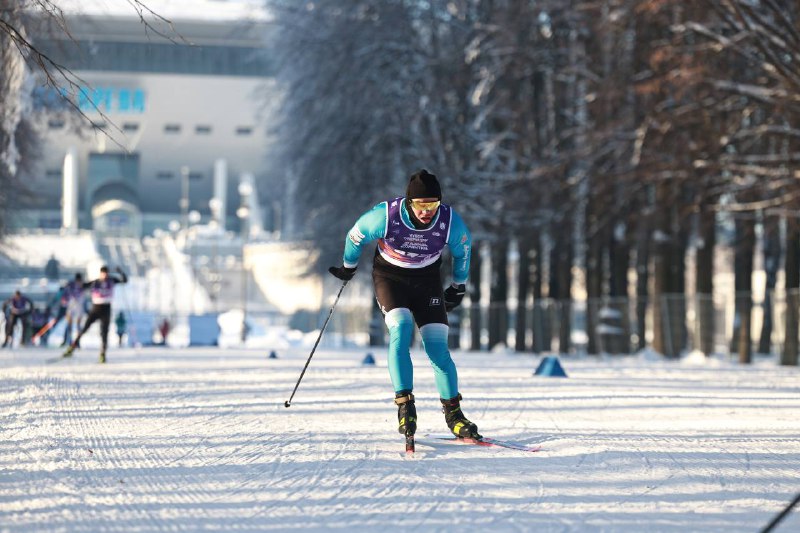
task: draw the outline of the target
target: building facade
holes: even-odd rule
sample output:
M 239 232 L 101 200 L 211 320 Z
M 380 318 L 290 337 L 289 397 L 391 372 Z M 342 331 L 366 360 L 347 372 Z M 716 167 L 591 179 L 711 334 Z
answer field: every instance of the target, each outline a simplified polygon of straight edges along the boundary
M 172 35 L 150 32 L 136 17 L 70 17 L 68 21 L 73 40 L 42 34 L 34 41 L 48 56 L 74 73 L 79 83 L 56 90 L 43 84 L 35 89 L 33 102 L 43 134 L 42 156 L 26 181 L 35 195 L 17 209 L 17 226 L 35 228 L 91 229 L 101 234 L 140 236 L 178 221 L 185 226 L 190 212 L 194 218 L 216 219 L 223 228 L 236 226 L 240 179 L 244 176 L 259 203 L 269 200 L 256 184 L 270 171 L 265 151 L 269 143 L 269 105 L 273 88 L 265 38 L 268 23 L 248 21 L 175 20 Z M 62 96 L 74 103 L 73 109 Z

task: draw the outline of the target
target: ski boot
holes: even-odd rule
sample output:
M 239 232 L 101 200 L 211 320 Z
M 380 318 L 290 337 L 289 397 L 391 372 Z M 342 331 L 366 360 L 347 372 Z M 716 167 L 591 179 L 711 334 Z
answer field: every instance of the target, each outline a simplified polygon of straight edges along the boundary
M 395 402 L 398 407 L 398 429 L 400 433 L 405 435 L 406 439 L 406 452 L 414 452 L 415 444 L 414 439 L 417 423 L 417 416 L 415 407 L 414 396 L 410 391 L 402 391 L 396 394 Z
M 99 355 L 99 362 L 102 364 L 106 363 L 106 354 L 105 350 L 102 350 Z
M 73 342 L 72 342 L 67 349 L 62 355 L 62 357 L 67 358 L 72 356 L 75 350 L 75 349 L 80 348 L 79 342 L 77 340 Z
M 401 434 L 410 435 L 414 435 L 416 428 L 416 422 L 417 418 L 414 397 L 412 393 L 404 391 L 396 394 L 395 402 L 398 407 L 398 418 L 399 424 L 398 429 Z
M 443 406 L 442 410 L 445 415 L 447 425 L 451 431 L 455 436 L 460 438 L 481 439 L 482 437 L 478 432 L 477 426 L 466 418 L 461 410 L 460 406 L 461 394 L 459 394 L 455 397 L 450 399 L 440 399 Z

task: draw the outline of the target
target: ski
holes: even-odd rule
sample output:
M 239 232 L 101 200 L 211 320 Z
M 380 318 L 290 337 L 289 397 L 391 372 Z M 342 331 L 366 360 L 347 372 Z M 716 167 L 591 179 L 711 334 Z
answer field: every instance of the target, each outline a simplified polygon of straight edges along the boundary
M 455 444 L 473 445 L 485 447 L 498 447 L 534 453 L 541 450 L 541 446 L 532 446 L 512 441 L 496 439 L 485 437 L 478 439 L 458 437 L 451 435 L 425 435 L 428 437 L 438 440 L 448 441 Z
M 53 364 L 66 359 L 71 359 L 73 355 L 74 349 L 69 349 L 60 355 L 46 359 L 45 362 L 47 364 Z

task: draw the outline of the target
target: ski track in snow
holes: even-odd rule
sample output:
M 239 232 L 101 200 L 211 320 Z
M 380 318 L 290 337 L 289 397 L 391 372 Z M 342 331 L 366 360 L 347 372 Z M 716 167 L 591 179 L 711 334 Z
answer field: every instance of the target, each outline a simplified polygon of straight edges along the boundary
M 270 361 L 264 351 L 231 349 L 112 349 L 107 366 L 97 364 L 93 350 L 78 351 L 74 359 L 45 366 L 54 351 L 33 349 L 0 352 L 0 532 L 56 531 L 81 532 L 234 530 L 239 531 L 451 531 L 462 527 L 521 532 L 640 531 L 759 531 L 800 489 L 800 371 L 763 360 L 748 368 L 718 360 L 706 366 L 629 357 L 596 359 L 562 356 L 569 379 L 532 377 L 538 358 L 529 355 L 456 353 L 465 413 L 489 436 L 543 447 L 538 453 L 435 442 L 422 435 L 447 431 L 425 355 L 414 352 L 420 439 L 415 456 L 407 457 L 396 427 L 396 409 L 383 356 L 375 367 L 362 366 L 363 350 L 322 350 L 316 354 L 289 409 L 284 407 L 308 354 L 299 348 Z M 776 531 L 800 531 L 800 511 L 795 510 Z

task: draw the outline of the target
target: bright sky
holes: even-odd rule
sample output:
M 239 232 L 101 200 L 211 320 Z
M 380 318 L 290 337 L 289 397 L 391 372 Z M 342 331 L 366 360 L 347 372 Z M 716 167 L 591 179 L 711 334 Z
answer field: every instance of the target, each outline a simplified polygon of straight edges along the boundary
M 159 15 L 169 19 L 259 19 L 268 19 L 263 0 L 139 0 L 142 4 Z M 55 3 L 67 13 L 78 13 L 122 16 L 123 15 L 137 16 L 136 0 L 55 0 Z

